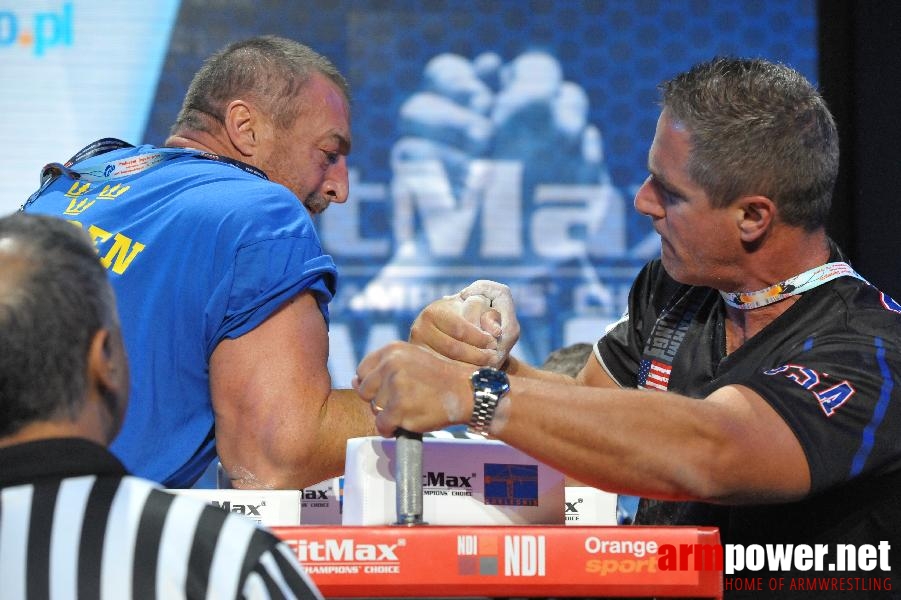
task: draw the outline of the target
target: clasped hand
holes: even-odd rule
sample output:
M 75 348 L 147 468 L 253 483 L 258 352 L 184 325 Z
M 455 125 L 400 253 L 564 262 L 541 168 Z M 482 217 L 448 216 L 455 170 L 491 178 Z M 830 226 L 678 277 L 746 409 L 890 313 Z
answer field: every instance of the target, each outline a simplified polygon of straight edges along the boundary
M 410 342 L 395 342 L 369 354 L 359 364 L 353 386 L 362 399 L 371 405 L 379 433 L 389 438 L 399 428 L 416 432 L 434 431 L 451 425 L 468 423 L 472 410 L 472 392 L 468 378 L 475 367 L 489 366 L 502 367 L 507 361 L 511 350 L 519 337 L 520 330 L 512 297 L 508 286 L 487 280 L 478 280 L 456 294 L 439 299 L 425 307 L 411 326 Z

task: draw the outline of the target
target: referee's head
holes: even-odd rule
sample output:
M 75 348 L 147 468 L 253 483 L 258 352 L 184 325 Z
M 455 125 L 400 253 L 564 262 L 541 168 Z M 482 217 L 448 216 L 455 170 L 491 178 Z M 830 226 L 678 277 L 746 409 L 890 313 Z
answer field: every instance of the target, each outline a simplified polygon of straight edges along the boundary
M 20 213 L 0 218 L 0 387 L 0 446 L 45 437 L 85 437 L 106 445 L 118 433 L 127 403 L 128 389 L 128 368 L 120 333 L 113 292 L 89 238 L 74 224 L 58 218 Z

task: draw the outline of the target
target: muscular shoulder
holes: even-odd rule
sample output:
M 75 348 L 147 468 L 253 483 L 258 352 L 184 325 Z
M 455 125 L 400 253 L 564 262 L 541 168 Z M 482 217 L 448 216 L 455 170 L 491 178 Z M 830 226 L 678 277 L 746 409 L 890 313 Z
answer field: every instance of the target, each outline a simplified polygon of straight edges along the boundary
M 830 319 L 824 321 L 823 326 L 833 329 L 836 333 L 849 335 L 860 334 L 867 337 L 877 337 L 897 350 L 901 350 L 901 304 L 875 287 L 861 280 L 850 277 L 844 277 L 831 282 L 825 293 L 817 295 L 814 299 L 815 307 L 810 307 L 810 311 L 831 315 Z
M 171 209 L 176 212 L 184 211 L 194 223 L 215 227 L 218 233 L 241 244 L 260 240 L 290 237 L 307 237 L 318 240 L 312 219 L 300 200 L 286 187 L 228 164 L 204 159 L 194 159 L 171 165 L 167 181 L 162 184 L 175 186 Z
M 258 209 L 264 204 L 281 209 L 307 213 L 300 200 L 284 186 L 230 164 L 206 159 L 195 158 L 176 162 L 159 173 L 179 188 L 175 190 L 187 203 L 201 203 L 210 212 L 249 210 Z

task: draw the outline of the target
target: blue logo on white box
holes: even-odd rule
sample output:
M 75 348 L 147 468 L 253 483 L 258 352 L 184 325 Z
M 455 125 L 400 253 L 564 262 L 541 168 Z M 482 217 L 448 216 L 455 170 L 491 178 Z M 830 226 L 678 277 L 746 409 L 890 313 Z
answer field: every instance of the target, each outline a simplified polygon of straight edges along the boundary
M 489 505 L 512 506 L 538 506 L 538 465 L 525 465 L 484 463 L 484 478 L 485 504 Z

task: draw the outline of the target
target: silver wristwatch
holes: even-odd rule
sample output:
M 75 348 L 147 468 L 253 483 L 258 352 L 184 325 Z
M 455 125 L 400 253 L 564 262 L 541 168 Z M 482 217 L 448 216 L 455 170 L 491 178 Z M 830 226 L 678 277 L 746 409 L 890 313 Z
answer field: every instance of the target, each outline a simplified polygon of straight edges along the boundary
M 474 399 L 473 409 L 469 424 L 468 431 L 487 437 L 491 423 L 493 419 L 499 402 L 510 390 L 509 381 L 505 372 L 491 367 L 485 367 L 474 372 L 471 377 L 471 384 L 473 389 Z

